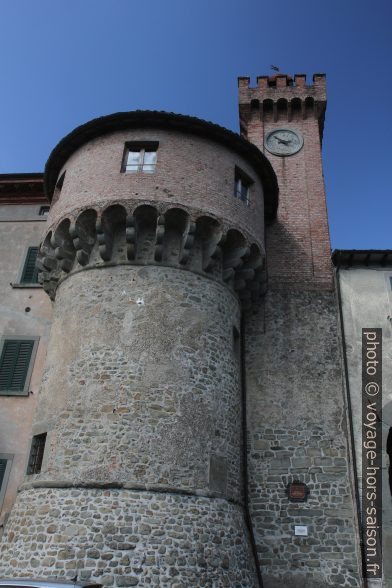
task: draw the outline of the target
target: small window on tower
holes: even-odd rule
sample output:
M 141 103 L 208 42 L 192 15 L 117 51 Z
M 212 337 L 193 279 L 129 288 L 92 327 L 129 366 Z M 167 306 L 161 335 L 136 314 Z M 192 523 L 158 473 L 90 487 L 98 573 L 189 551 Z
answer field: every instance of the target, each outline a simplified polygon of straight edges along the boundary
M 250 201 L 250 192 L 251 186 L 253 182 L 243 171 L 236 167 L 235 170 L 234 195 L 237 199 L 238 198 L 248 205 L 249 205 Z
M 135 142 L 131 143 L 127 143 L 124 157 L 122 171 L 126 173 L 134 173 L 138 172 L 151 173 L 155 172 L 157 157 L 158 142 L 152 142 L 142 143 L 140 142 Z
M 50 207 L 45 205 L 46 206 L 41 206 L 39 210 L 39 216 L 43 216 L 46 217 L 48 215 Z
M 29 459 L 27 470 L 28 475 L 40 473 L 41 469 L 45 447 L 47 434 L 43 432 L 43 434 L 33 436 L 32 441 Z
M 52 204 L 54 204 L 58 199 L 60 195 L 64 182 L 66 172 L 65 170 L 59 178 L 55 186 L 55 187 L 52 200 Z

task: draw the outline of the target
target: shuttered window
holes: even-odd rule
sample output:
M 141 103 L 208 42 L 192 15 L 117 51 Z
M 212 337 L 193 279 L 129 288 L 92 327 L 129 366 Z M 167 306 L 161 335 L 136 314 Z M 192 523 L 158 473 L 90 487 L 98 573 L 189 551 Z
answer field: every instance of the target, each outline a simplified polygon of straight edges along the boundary
M 36 267 L 36 260 L 38 251 L 38 247 L 29 247 L 28 250 L 20 282 L 23 284 L 29 284 L 38 283 L 38 271 Z
M 35 340 L 5 340 L 2 351 L 0 361 L 0 393 L 23 394 Z
M 5 475 L 7 463 L 7 459 L 0 459 L 0 491 L 1 491 Z

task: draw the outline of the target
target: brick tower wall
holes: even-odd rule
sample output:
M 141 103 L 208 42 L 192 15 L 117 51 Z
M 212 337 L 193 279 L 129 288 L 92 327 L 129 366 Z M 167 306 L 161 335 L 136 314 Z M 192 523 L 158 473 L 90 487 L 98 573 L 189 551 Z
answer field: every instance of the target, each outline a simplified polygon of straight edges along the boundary
M 325 76 L 316 74 L 313 85 L 306 85 L 305 76 L 259 77 L 255 88 L 249 87 L 249 78 L 239 78 L 240 123 L 242 134 L 260 148 L 272 164 L 279 182 L 279 205 L 277 219 L 266 228 L 266 249 L 268 273 L 268 290 L 262 306 L 247 315 L 245 324 L 247 391 L 250 508 L 265 587 L 318 588 L 329 586 L 361 586 L 356 512 L 354 507 L 339 336 L 337 322 L 337 311 L 330 257 L 330 249 L 321 157 L 321 140 L 326 102 Z M 270 154 L 264 146 L 264 136 L 275 128 L 291 128 L 304 136 L 303 148 L 294 155 L 283 157 Z M 306 483 L 310 491 L 308 501 L 301 503 L 289 502 L 286 492 L 287 484 L 295 480 Z M 308 537 L 294 536 L 294 525 L 307 525 Z
M 267 229 L 268 266 L 270 286 L 286 288 L 289 284 L 304 289 L 329 290 L 333 289 L 329 236 L 321 155 L 321 143 L 326 99 L 325 76 L 316 74 L 313 85 L 305 85 L 305 76 L 295 76 L 295 86 L 289 76 L 278 76 L 271 78 L 259 76 L 257 88 L 249 88 L 249 78 L 239 78 L 240 125 L 243 136 L 256 145 L 268 157 L 278 178 L 279 190 L 279 205 L 277 219 Z M 273 155 L 264 147 L 264 136 L 273 130 L 281 127 L 288 127 L 301 133 L 305 140 L 301 150 L 293 156 L 287 157 Z

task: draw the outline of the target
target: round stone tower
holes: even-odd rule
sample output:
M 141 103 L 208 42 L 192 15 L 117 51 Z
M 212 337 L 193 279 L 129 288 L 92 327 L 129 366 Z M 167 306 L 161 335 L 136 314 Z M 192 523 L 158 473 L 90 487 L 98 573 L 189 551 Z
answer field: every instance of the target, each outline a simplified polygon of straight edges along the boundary
M 0 574 L 11 576 L 65 576 L 98 581 L 107 586 L 141 586 L 180 587 L 257 586 L 255 568 L 244 516 L 242 467 L 240 317 L 242 309 L 258 303 L 264 287 L 264 219 L 275 216 L 278 186 L 269 162 L 253 144 L 220 127 L 194 118 L 159 112 L 138 111 L 105 116 L 78 128 L 59 143 L 48 160 L 44 179 L 52 206 L 39 256 L 40 280 L 54 302 L 54 316 L 45 370 L 33 432 L 45 443 L 42 464 L 35 462 L 20 491 L 6 530 L 0 566 Z

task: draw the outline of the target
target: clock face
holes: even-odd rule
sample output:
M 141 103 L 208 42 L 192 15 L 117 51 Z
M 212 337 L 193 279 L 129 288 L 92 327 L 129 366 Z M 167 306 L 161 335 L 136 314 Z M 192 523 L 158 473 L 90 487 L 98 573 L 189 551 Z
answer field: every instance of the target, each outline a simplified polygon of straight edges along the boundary
M 288 156 L 296 153 L 303 147 L 303 138 L 301 134 L 291 129 L 285 128 L 276 129 L 266 135 L 265 140 L 265 146 L 269 152 L 279 156 Z

